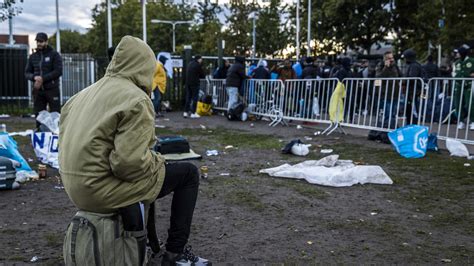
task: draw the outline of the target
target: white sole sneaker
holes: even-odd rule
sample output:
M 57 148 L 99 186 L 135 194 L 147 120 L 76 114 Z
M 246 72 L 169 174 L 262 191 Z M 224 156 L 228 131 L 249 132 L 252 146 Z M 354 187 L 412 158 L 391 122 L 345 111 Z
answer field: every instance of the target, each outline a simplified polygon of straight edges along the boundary
M 186 112 L 184 112 L 183 115 L 184 118 L 188 118 L 188 113 Z

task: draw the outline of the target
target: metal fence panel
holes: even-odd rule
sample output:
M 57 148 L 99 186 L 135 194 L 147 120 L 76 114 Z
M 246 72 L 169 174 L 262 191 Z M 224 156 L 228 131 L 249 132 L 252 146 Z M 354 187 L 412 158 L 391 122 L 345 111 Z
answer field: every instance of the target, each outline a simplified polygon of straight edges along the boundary
M 62 54 L 63 64 L 63 69 L 61 95 L 61 104 L 65 103 L 70 97 L 82 90 L 86 88 L 95 82 L 96 68 L 96 64 L 94 59 L 88 54 Z
M 27 62 L 27 54 L 28 52 L 27 47 L 18 47 L 15 46 L 11 47 L 0 47 L 0 113 L 15 114 L 31 112 L 30 103 L 30 94 L 29 85 L 24 75 Z

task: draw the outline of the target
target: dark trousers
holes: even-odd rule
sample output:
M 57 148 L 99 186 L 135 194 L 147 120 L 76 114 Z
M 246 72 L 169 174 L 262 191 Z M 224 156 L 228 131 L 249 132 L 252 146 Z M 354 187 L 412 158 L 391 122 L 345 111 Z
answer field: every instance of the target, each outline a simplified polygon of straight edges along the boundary
M 185 108 L 185 112 L 191 113 L 195 113 L 196 111 L 198 98 L 199 96 L 199 87 L 192 87 L 186 86 L 186 97 Z
M 166 250 L 175 253 L 182 253 L 189 237 L 192 219 L 197 197 L 199 185 L 199 172 L 196 166 L 191 163 L 185 162 L 179 163 L 165 164 L 166 172 L 164 182 L 161 190 L 158 196 L 158 199 L 164 197 L 174 191 L 173 195 L 171 209 L 170 226 L 168 230 L 168 238 L 166 244 Z
M 47 106 L 49 105 L 49 111 L 52 112 L 57 112 L 59 113 L 61 108 L 60 103 L 60 93 L 59 88 L 55 88 L 46 90 L 42 89 L 33 89 L 34 109 L 35 114 L 37 117 L 40 111 L 47 110 Z M 37 120 L 36 123 L 37 128 L 39 128 L 40 124 Z

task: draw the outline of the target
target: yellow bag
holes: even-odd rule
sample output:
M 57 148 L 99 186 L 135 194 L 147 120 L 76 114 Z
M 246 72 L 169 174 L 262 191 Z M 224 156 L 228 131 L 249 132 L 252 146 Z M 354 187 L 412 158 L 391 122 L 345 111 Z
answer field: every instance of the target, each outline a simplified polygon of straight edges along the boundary
M 344 85 L 342 82 L 338 82 L 338 83 L 335 90 L 334 91 L 331 96 L 329 107 L 329 112 L 330 120 L 334 123 L 338 123 L 344 120 L 344 104 L 343 100 L 346 96 L 346 90 Z
M 212 115 L 212 104 L 207 104 L 200 101 L 198 101 L 197 106 L 196 113 L 201 116 L 208 116 Z

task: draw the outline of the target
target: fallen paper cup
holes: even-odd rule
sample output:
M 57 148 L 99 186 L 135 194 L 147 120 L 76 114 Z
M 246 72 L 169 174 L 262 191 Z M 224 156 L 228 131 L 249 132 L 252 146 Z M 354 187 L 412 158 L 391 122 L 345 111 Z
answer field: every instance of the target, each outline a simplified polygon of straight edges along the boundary
M 320 152 L 324 154 L 328 154 L 333 152 L 333 149 L 321 149 L 321 151 Z

